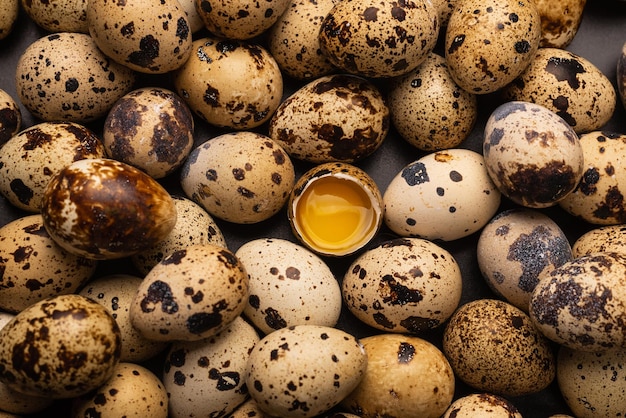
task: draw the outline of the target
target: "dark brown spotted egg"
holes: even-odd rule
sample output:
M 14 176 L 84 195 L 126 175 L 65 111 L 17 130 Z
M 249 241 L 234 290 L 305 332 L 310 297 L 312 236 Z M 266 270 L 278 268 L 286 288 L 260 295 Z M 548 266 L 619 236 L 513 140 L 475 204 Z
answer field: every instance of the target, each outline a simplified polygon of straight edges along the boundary
M 3 0 L 0 4 L 0 40 L 6 38 L 12 31 L 17 20 L 19 14 L 20 6 L 20 0 Z
M 254 346 L 260 339 L 255 329 L 241 317 L 237 317 L 226 329 L 212 337 L 192 342 L 178 341 L 173 343 L 167 354 L 163 368 L 163 381 L 169 400 L 169 416 L 173 418 L 201 416 L 206 417 L 228 416 L 248 398 L 248 391 L 245 385 L 245 377 L 247 361 Z
M 474 393 L 460 397 L 453 402 L 445 413 L 441 418 L 473 418 L 477 417 L 490 418 L 522 418 L 522 415 L 515 405 L 503 397 L 489 393 Z
M 194 34 L 205 28 L 204 22 L 202 20 L 197 9 L 195 0 L 178 0 L 181 6 L 185 12 L 187 16 L 188 21 L 190 30 Z
M 623 349 L 626 345 L 624 326 L 626 318 L 626 254 L 613 252 L 596 252 L 576 258 L 542 277 L 534 291 L 530 301 L 530 315 L 534 324 L 545 336 L 562 345 L 577 350 L 595 352 L 605 351 L 611 349 Z
M 559 1 L 543 0 L 532 0 L 537 7 L 541 18 L 541 26 L 542 30 L 540 44 L 541 47 L 566 48 L 574 38 L 582 21 L 583 13 L 587 0 L 563 0 Z
M 536 210 L 516 208 L 500 212 L 481 231 L 476 248 L 478 265 L 482 275 L 491 289 L 510 303 L 523 311 L 528 312 L 530 298 L 542 275 L 547 273 L 573 259 L 572 250 L 567 237 L 558 224 L 546 215 Z
M 314 325 L 298 325 L 277 330 L 267 335 L 258 342 L 251 352 L 247 362 L 245 381 L 251 396 L 262 410 L 270 416 L 291 417 L 313 417 L 328 411 L 354 390 L 363 377 L 367 368 L 367 355 L 362 345 L 354 336 L 336 328 Z
M 42 213 L 45 227 L 49 234 L 60 246 L 73 253 L 95 259 L 108 259 L 126 257 L 144 250 L 164 239 L 172 230 L 176 222 L 176 208 L 170 195 L 162 186 L 149 176 L 138 169 L 119 161 L 101 158 L 94 158 L 76 161 L 57 173 L 49 182 L 42 199 Z
M 231 418 L 269 418 L 269 415 L 265 414 L 258 405 L 256 401 L 252 398 L 248 398 L 248 400 L 243 403 L 228 416 Z
M 583 174 L 584 168 L 582 147 L 575 131 L 563 118 L 544 106 L 527 102 L 511 101 L 498 106 L 489 117 L 484 130 L 483 153 L 488 173 L 502 194 L 519 205 L 531 208 L 543 208 L 555 205 L 575 189 Z
M 572 246 L 572 250 L 574 258 L 597 252 L 622 252 L 626 251 L 626 225 L 622 224 L 616 225 L 609 225 L 594 228 L 583 234 L 575 240 Z
M 269 136 L 282 145 L 293 158 L 315 163 L 321 163 L 335 161 L 354 162 L 372 154 L 381 146 L 388 133 L 390 125 L 390 113 L 386 101 L 376 85 L 366 79 L 351 75 L 340 74 L 320 77 L 303 86 L 282 102 L 271 119 L 269 127 Z
M 340 286 L 328 265 L 314 253 L 302 246 L 283 239 L 267 238 L 251 240 L 242 245 L 235 253 L 244 266 L 249 278 L 250 292 L 244 314 L 259 330 L 266 334 L 285 327 L 304 324 L 335 326 L 340 316 L 342 305 Z
M 416 68 L 434 48 L 439 34 L 439 10 L 428 0 L 419 0 L 403 2 L 392 2 L 372 0 L 349 0 L 338 2 L 325 17 L 320 28 L 319 39 L 322 50 L 332 64 L 346 72 L 367 77 L 390 77 L 402 75 Z
M 131 305 L 130 316 L 133 326 L 146 338 L 159 341 L 194 341 L 210 337 L 225 329 L 238 316 L 243 312 L 249 293 L 248 278 L 244 267 L 234 254 L 227 249 L 211 244 L 199 244 L 171 253 L 158 263 L 145 277 L 138 289 Z
M 112 376 L 101 386 L 97 390 L 74 399 L 72 403 L 72 413 L 74 417 L 82 416 L 141 417 L 168 418 L 168 400 L 166 390 L 160 379 L 149 369 L 140 365 L 121 361 L 114 369 Z
M 192 45 L 192 54 L 185 64 L 173 74 L 176 92 L 184 99 L 193 112 L 212 125 L 240 130 L 250 129 L 261 125 L 269 120 L 280 104 L 283 93 L 283 79 L 278 64 L 268 51 L 259 44 L 248 42 L 222 39 L 211 36 L 195 40 Z
M 120 331 L 115 321 L 105 308 L 90 299 L 74 294 L 52 297 L 33 304 L 16 315 L 14 319 L 0 330 L 0 381 L 18 392 L 51 399 L 71 398 L 85 394 L 99 387 L 112 375 L 120 357 L 121 345 Z
M 19 132 L 21 128 L 22 120 L 21 110 L 15 99 L 8 93 L 0 88 L 0 147 L 2 147 L 11 137 Z
M 400 238 L 385 242 L 366 251 L 357 257 L 347 269 L 342 282 L 342 294 L 346 306 L 358 319 L 375 328 L 387 332 L 410 333 L 418 333 L 436 328 L 445 322 L 457 308 L 461 298 L 462 286 L 462 278 L 460 269 L 455 259 L 450 253 L 433 242 L 418 238 Z
M 504 98 L 511 101 L 516 100 L 537 103 L 551 110 L 565 120 L 579 134 L 600 129 L 607 123 L 612 116 L 617 103 L 617 95 L 611 81 L 593 63 L 579 55 L 557 48 L 540 48 L 529 65 L 523 73 L 506 87 L 503 91 Z
M 36 302 L 56 295 L 73 293 L 93 275 L 97 266 L 97 262 L 70 253 L 58 246 L 45 230 L 41 214 L 23 216 L 12 221 L 0 228 L 0 310 L 12 312 L 20 312 Z
M 478 299 L 464 304 L 452 316 L 444 331 L 443 340 L 443 351 L 448 359 L 457 377 L 475 390 L 484 391 L 504 396 L 519 396 L 540 392 L 552 382 L 555 376 L 555 358 L 548 340 L 536 329 L 528 315 L 523 311 L 504 301 L 493 299 Z
M 139 168 L 155 179 L 163 178 L 175 171 L 186 159 L 194 144 L 194 122 L 192 113 L 184 101 L 175 93 L 167 89 L 155 87 L 148 87 L 131 91 L 117 101 L 108 113 L 103 128 L 102 138 L 108 156 Z
M 17 95 L 22 104 L 36 117 L 44 121 L 56 121 L 63 120 L 84 123 L 93 121 L 104 116 L 118 99 L 131 90 L 135 79 L 135 73 L 126 67 L 113 61 L 101 52 L 91 37 L 86 34 L 61 32 L 44 36 L 30 44 L 20 56 L 16 70 L 16 83 Z
M 0 150 L 0 192 L 13 205 L 26 211 L 35 213 L 40 211 L 44 192 L 50 180 L 68 165 L 76 161 L 89 158 L 102 158 L 106 156 L 105 149 L 99 137 L 87 127 L 73 122 L 43 122 L 25 129 L 12 137 Z
M 431 153 L 407 165 L 392 179 L 384 193 L 383 198 L 385 208 L 384 215 L 384 223 L 395 233 L 404 237 L 419 237 L 432 240 L 439 239 L 447 241 L 455 240 L 469 235 L 481 229 L 495 214 L 500 204 L 501 195 L 488 174 L 483 157 L 475 151 L 457 148 Z
M 626 163 L 626 134 L 594 131 L 580 136 L 580 142 L 582 149 L 584 161 L 584 172 L 576 188 L 559 202 L 559 206 L 569 213 L 595 225 L 612 225 L 626 223 L 626 203 L 623 198 L 626 193 L 626 173 L 623 168 Z
M 31 0 L 20 2 L 24 10 L 30 19 L 39 26 L 49 32 L 71 32 L 88 33 L 88 28 L 86 12 L 89 0 L 63 0 L 51 2 L 46 0 Z
M 447 67 L 445 59 L 439 55 L 431 53 L 422 64 L 412 71 L 402 76 L 393 78 L 387 98 L 392 122 L 396 130 L 406 141 L 420 150 L 431 151 L 453 148 L 459 145 L 468 137 L 474 126 L 478 115 L 477 96 L 460 88 L 452 78 Z
M 533 59 L 541 38 L 541 23 L 539 13 L 533 1 L 506 0 L 502 1 L 459 0 L 450 18 L 445 35 L 445 55 L 451 75 L 461 87 L 476 94 L 485 94 L 495 92 L 508 84 L 523 72 Z
M 88 5 L 86 18 L 90 34 L 100 50 L 113 60 L 137 72 L 152 74 L 160 74 L 169 72 L 182 66 L 191 55 L 192 35 L 186 13 L 177 0 L 163 0 L 156 2 L 146 2 L 139 0 L 128 0 L 120 3 L 103 0 L 91 0 Z

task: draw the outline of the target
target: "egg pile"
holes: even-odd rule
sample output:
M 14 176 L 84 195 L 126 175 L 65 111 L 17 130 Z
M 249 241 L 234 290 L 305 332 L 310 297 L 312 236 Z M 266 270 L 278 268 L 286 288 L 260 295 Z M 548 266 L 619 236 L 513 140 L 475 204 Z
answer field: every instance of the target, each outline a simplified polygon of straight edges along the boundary
M 11 59 L 11 75 L 0 83 L 0 416 L 34 416 L 63 411 L 64 416 L 241 417 L 512 417 L 531 416 L 620 417 L 626 410 L 626 201 L 626 128 L 619 124 L 626 108 L 626 38 L 608 52 L 612 74 L 572 48 L 587 17 L 608 16 L 608 12 L 583 0 L 411 0 L 268 0 L 262 3 L 220 0 L 30 1 L 0 0 L 0 59 Z M 612 14 L 626 15 L 623 5 L 611 3 Z

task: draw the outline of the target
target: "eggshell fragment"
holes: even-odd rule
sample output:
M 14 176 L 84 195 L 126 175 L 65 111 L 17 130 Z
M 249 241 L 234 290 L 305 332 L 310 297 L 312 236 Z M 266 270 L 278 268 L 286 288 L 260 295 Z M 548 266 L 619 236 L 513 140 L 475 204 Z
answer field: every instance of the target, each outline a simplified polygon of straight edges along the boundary
M 21 128 L 22 118 L 21 110 L 15 99 L 4 90 L 0 89 L 0 148 L 14 135 L 18 133 Z
M 522 415 L 514 405 L 506 399 L 500 396 L 488 393 L 474 393 L 459 398 L 455 400 L 442 417 L 443 418 L 473 418 L 478 416 L 487 418 L 522 418 Z
M 575 258 L 597 252 L 626 252 L 626 225 L 620 224 L 618 225 L 611 225 L 598 227 L 588 231 L 576 239 L 572 246 L 573 257 Z

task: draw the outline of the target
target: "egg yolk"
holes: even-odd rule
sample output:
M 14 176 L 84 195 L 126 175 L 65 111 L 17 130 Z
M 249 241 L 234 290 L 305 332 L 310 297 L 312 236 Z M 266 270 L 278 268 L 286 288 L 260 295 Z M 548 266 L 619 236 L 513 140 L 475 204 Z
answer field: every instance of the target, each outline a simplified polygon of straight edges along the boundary
M 331 176 L 327 176 L 318 179 L 309 185 L 302 194 L 297 204 L 296 211 L 296 220 L 299 225 L 303 238 L 313 246 L 321 249 L 334 250 L 338 251 L 350 248 L 360 243 L 376 226 L 376 216 L 369 197 L 359 184 L 352 181 Z

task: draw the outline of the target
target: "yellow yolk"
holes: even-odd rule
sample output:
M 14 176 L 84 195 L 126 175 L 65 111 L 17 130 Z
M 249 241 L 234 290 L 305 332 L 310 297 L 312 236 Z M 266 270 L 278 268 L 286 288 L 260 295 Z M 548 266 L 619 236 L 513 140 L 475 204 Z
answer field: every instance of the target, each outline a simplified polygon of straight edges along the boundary
M 300 227 L 301 233 L 305 239 L 315 247 L 331 250 L 340 250 L 349 248 L 361 242 L 376 226 L 376 216 L 369 197 L 357 182 L 331 176 L 327 176 L 316 180 L 305 189 L 297 204 L 296 212 L 296 220 Z

